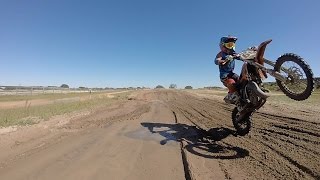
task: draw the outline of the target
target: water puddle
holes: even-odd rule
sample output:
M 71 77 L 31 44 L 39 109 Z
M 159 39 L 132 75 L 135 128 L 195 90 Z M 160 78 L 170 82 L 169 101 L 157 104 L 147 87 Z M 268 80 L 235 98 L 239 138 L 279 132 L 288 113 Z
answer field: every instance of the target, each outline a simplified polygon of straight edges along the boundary
M 166 127 L 154 128 L 151 132 L 148 128 L 142 127 L 140 128 L 130 132 L 126 133 L 125 136 L 130 138 L 137 139 L 145 141 L 154 141 L 159 143 L 163 145 L 168 143 L 172 144 L 170 143 L 176 144 L 177 142 L 177 138 L 173 135 L 175 132 Z

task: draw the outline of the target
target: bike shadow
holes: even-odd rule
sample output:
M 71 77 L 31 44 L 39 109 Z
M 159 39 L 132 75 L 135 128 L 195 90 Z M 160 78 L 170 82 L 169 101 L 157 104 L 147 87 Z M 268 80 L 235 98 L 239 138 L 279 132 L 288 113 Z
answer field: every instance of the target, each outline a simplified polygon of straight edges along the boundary
M 166 139 L 161 140 L 159 144 L 163 145 L 167 144 L 169 141 L 184 142 L 184 149 L 191 153 L 202 157 L 214 159 L 230 159 L 243 158 L 249 155 L 249 151 L 245 149 L 231 145 L 227 143 L 220 141 L 231 135 L 236 136 L 236 132 L 228 128 L 221 127 L 219 128 L 212 128 L 208 130 L 205 130 L 197 127 L 179 123 L 175 124 L 157 123 L 144 122 L 140 124 L 147 129 L 152 133 L 158 133 Z

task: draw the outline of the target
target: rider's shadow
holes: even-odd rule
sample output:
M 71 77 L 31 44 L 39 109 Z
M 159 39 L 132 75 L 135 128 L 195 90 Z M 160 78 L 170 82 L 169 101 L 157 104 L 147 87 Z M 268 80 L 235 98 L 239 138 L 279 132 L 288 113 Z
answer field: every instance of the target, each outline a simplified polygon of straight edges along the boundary
M 141 123 L 141 125 L 147 128 L 152 133 L 158 133 L 166 139 L 161 140 L 159 144 L 164 145 L 171 141 L 184 142 L 186 143 L 185 148 L 188 151 L 193 154 L 207 158 L 220 159 L 231 159 L 242 158 L 248 156 L 249 152 L 245 149 L 238 147 L 233 146 L 229 144 L 220 141 L 231 135 L 235 135 L 235 132 L 233 130 L 226 128 L 213 128 L 207 131 L 194 126 L 183 124 L 148 123 L 148 122 Z

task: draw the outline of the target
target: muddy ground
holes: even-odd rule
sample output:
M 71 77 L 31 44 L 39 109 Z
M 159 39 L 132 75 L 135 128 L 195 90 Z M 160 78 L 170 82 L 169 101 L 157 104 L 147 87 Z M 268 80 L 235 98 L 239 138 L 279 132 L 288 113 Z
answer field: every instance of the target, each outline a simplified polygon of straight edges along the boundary
M 253 116 L 254 125 L 250 133 L 244 137 L 236 135 L 230 118 L 233 106 L 225 104 L 220 96 L 212 96 L 182 91 L 168 90 L 148 90 L 134 92 L 127 100 L 117 102 L 111 105 L 88 112 L 83 111 L 55 117 L 47 121 L 27 127 L 20 127 L 16 131 L 0 134 L 0 179 L 131 179 L 296 179 L 320 179 L 320 127 L 319 110 L 315 108 L 290 108 L 290 106 L 281 107 L 267 104 Z

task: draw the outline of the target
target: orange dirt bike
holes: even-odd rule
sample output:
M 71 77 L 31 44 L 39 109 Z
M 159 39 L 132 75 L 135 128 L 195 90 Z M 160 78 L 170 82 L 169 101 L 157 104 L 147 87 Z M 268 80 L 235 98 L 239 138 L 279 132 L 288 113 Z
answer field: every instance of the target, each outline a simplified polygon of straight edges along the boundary
M 235 104 L 236 106 L 232 113 L 232 121 L 238 135 L 244 136 L 250 131 L 252 122 L 251 121 L 253 113 L 263 106 L 270 95 L 263 87 L 262 82 L 263 79 L 267 78 L 267 73 L 276 78 L 275 79 L 277 84 L 284 94 L 290 98 L 299 101 L 307 99 L 311 94 L 314 88 L 314 79 L 312 71 L 309 66 L 300 56 L 290 53 L 282 55 L 274 62 L 271 61 L 264 58 L 264 54 L 266 47 L 272 40 L 268 40 L 260 44 L 258 48 L 254 47 L 249 48 L 229 59 L 231 60 L 236 59 L 244 62 L 239 80 L 236 84 L 237 89 L 240 96 L 239 100 Z M 271 70 L 264 65 L 267 64 L 273 67 Z

